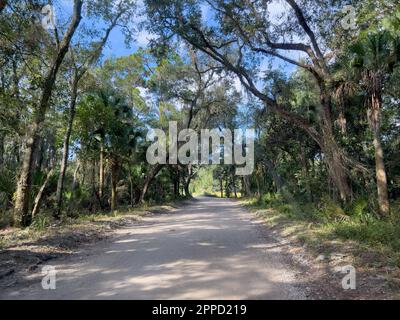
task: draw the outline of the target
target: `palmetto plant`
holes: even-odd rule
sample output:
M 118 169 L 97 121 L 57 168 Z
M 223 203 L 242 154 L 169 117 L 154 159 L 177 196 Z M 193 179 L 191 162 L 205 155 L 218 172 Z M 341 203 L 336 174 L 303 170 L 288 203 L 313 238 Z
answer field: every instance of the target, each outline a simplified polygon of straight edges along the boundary
M 110 172 L 111 180 L 111 196 L 110 203 L 112 212 L 117 206 L 117 186 L 120 173 L 124 163 L 131 159 L 139 141 L 143 134 L 143 125 L 140 120 L 134 116 L 132 107 L 127 104 L 125 100 L 114 90 L 108 89 L 102 89 L 95 94 L 87 98 L 81 105 L 80 112 L 78 112 L 80 125 L 86 128 L 89 135 L 86 138 L 86 142 L 94 151 L 99 153 L 99 184 L 98 193 L 101 200 L 103 196 L 105 164 L 107 160 Z
M 375 151 L 376 177 L 378 196 L 379 212 L 384 216 L 388 215 L 390 210 L 387 185 L 387 178 L 384 161 L 384 157 L 381 139 L 381 113 L 385 84 L 399 62 L 400 52 L 400 38 L 392 36 L 388 31 L 381 31 L 368 34 L 351 46 L 349 51 L 350 55 L 350 70 L 355 80 L 365 92 L 365 98 L 369 123 L 373 136 L 373 143 Z

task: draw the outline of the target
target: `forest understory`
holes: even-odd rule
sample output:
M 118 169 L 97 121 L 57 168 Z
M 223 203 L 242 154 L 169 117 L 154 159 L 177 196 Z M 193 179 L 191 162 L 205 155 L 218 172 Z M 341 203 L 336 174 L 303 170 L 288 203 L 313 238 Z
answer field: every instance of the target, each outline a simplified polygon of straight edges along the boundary
M 242 204 L 261 219 L 283 245 L 290 260 L 305 271 L 300 277 L 308 284 L 308 290 L 313 293 L 310 297 L 326 299 L 400 299 L 400 258 L 399 249 L 392 245 L 396 242 L 399 232 L 395 223 L 388 221 L 377 221 L 366 223 L 353 218 L 352 220 L 328 219 L 309 212 L 301 215 L 295 214 L 291 205 L 283 200 L 281 196 L 268 194 L 263 199 L 253 198 L 242 200 Z M 345 265 L 354 266 L 357 271 L 357 290 L 343 290 L 339 284 L 342 275 L 337 268 Z

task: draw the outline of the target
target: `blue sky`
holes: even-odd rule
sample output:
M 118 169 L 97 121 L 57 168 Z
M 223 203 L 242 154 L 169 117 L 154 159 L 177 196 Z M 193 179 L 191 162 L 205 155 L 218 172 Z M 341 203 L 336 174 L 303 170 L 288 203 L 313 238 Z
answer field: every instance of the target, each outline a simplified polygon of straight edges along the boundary
M 105 56 L 120 56 L 132 54 L 134 52 L 140 47 L 144 47 L 148 44 L 148 40 L 154 36 L 145 31 L 140 31 L 135 34 L 135 41 L 130 48 L 127 48 L 124 41 L 124 36 L 120 27 L 113 30 L 107 46 L 104 51 Z M 55 3 L 57 19 L 60 23 L 65 22 L 67 18 L 71 15 L 73 3 L 73 0 L 59 0 L 54 2 Z M 288 11 L 288 8 L 284 1 L 280 0 L 274 0 L 270 5 L 269 9 L 272 19 L 279 19 L 280 15 Z M 202 7 L 203 20 L 207 23 L 212 22 L 212 9 L 203 4 Z M 142 0 L 138 1 L 139 12 L 138 16 L 132 17 L 133 25 L 137 24 L 138 22 L 143 21 L 144 17 L 140 12 L 143 8 L 143 4 Z M 102 28 L 101 24 L 97 23 L 93 20 L 93 28 Z M 84 23 L 90 24 L 91 22 L 84 18 Z M 287 68 L 287 64 L 283 62 L 282 67 Z M 294 53 L 290 55 L 293 57 Z
M 116 27 L 112 32 L 107 45 L 104 49 L 103 54 L 104 58 L 116 57 L 128 55 L 133 53 L 140 47 L 146 47 L 150 39 L 155 36 L 145 31 L 137 31 L 135 34 L 135 40 L 128 49 L 125 43 L 125 37 L 120 27 Z M 55 4 L 57 20 L 59 24 L 66 23 L 72 12 L 73 0 L 59 0 L 54 2 Z M 289 9 L 283 0 L 274 0 L 269 7 L 270 14 L 272 19 L 279 20 L 279 17 L 287 13 Z M 280 70 L 286 74 L 290 74 L 297 69 L 296 67 L 290 64 L 284 62 L 278 59 L 273 59 L 273 67 Z M 201 5 L 204 23 L 212 23 L 213 15 L 212 9 L 205 5 Z M 95 21 L 91 21 L 86 18 L 82 22 L 91 28 L 100 29 L 105 26 Z M 144 15 L 139 13 L 137 17 L 132 17 L 132 25 L 134 26 L 145 18 Z M 260 65 L 260 70 L 266 70 L 269 61 L 266 58 Z M 235 86 L 237 89 L 242 91 L 242 87 L 239 80 L 235 79 Z M 300 58 L 298 53 L 292 52 L 288 55 L 296 60 Z M 139 12 L 142 10 L 143 6 L 142 0 L 138 0 Z M 260 90 L 263 85 L 262 83 L 258 83 Z
M 145 47 L 148 43 L 152 36 L 144 31 L 136 32 L 135 37 L 135 42 L 131 44 L 130 48 L 127 47 L 125 43 L 125 37 L 120 27 L 116 27 L 112 32 L 110 36 L 106 47 L 105 47 L 103 52 L 105 57 L 116 57 L 128 55 L 133 53 L 140 47 Z M 56 13 L 58 23 L 62 24 L 66 22 L 71 15 L 73 7 L 73 0 L 59 0 L 54 2 Z M 100 29 L 105 26 L 95 21 L 91 21 L 84 17 L 83 22 L 93 28 Z M 132 17 L 133 25 L 139 22 L 141 18 L 137 17 Z M 141 1 L 139 1 L 140 6 Z

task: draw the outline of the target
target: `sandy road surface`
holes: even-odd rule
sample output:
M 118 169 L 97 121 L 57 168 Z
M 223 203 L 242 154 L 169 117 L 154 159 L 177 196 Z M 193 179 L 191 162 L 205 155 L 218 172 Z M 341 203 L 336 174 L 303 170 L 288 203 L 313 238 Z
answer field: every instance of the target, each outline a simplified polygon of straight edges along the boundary
M 118 230 L 110 241 L 100 243 L 75 256 L 50 262 L 57 269 L 57 289 L 48 291 L 42 289 L 40 273 L 28 286 L 17 286 L 0 293 L 0 299 L 304 299 L 300 289 L 296 288 L 294 274 L 289 265 L 285 263 L 280 246 L 260 223 L 236 202 L 224 199 L 201 197 L 170 214 L 156 215 L 144 218 L 143 223 Z

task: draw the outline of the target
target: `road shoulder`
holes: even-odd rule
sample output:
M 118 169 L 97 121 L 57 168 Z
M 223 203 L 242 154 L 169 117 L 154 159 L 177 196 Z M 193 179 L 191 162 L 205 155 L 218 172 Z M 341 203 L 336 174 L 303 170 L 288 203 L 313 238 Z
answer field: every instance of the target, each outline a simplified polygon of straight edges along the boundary
M 388 281 L 389 274 L 397 270 L 382 268 L 377 268 L 373 263 L 373 256 L 368 256 L 368 252 L 364 252 L 364 257 L 360 257 L 360 249 L 355 243 L 336 240 L 319 242 L 311 244 L 304 240 L 302 231 L 313 226 L 286 219 L 272 209 L 258 209 L 253 208 L 242 201 L 241 205 L 251 212 L 264 226 L 268 231 L 268 235 L 273 237 L 279 244 L 289 264 L 296 270 L 297 283 L 303 290 L 309 299 L 361 300 L 372 300 L 379 299 L 386 300 L 399 299 L 397 286 Z M 342 281 L 353 266 L 356 277 L 356 289 L 343 289 Z M 369 259 L 372 264 L 367 264 Z

